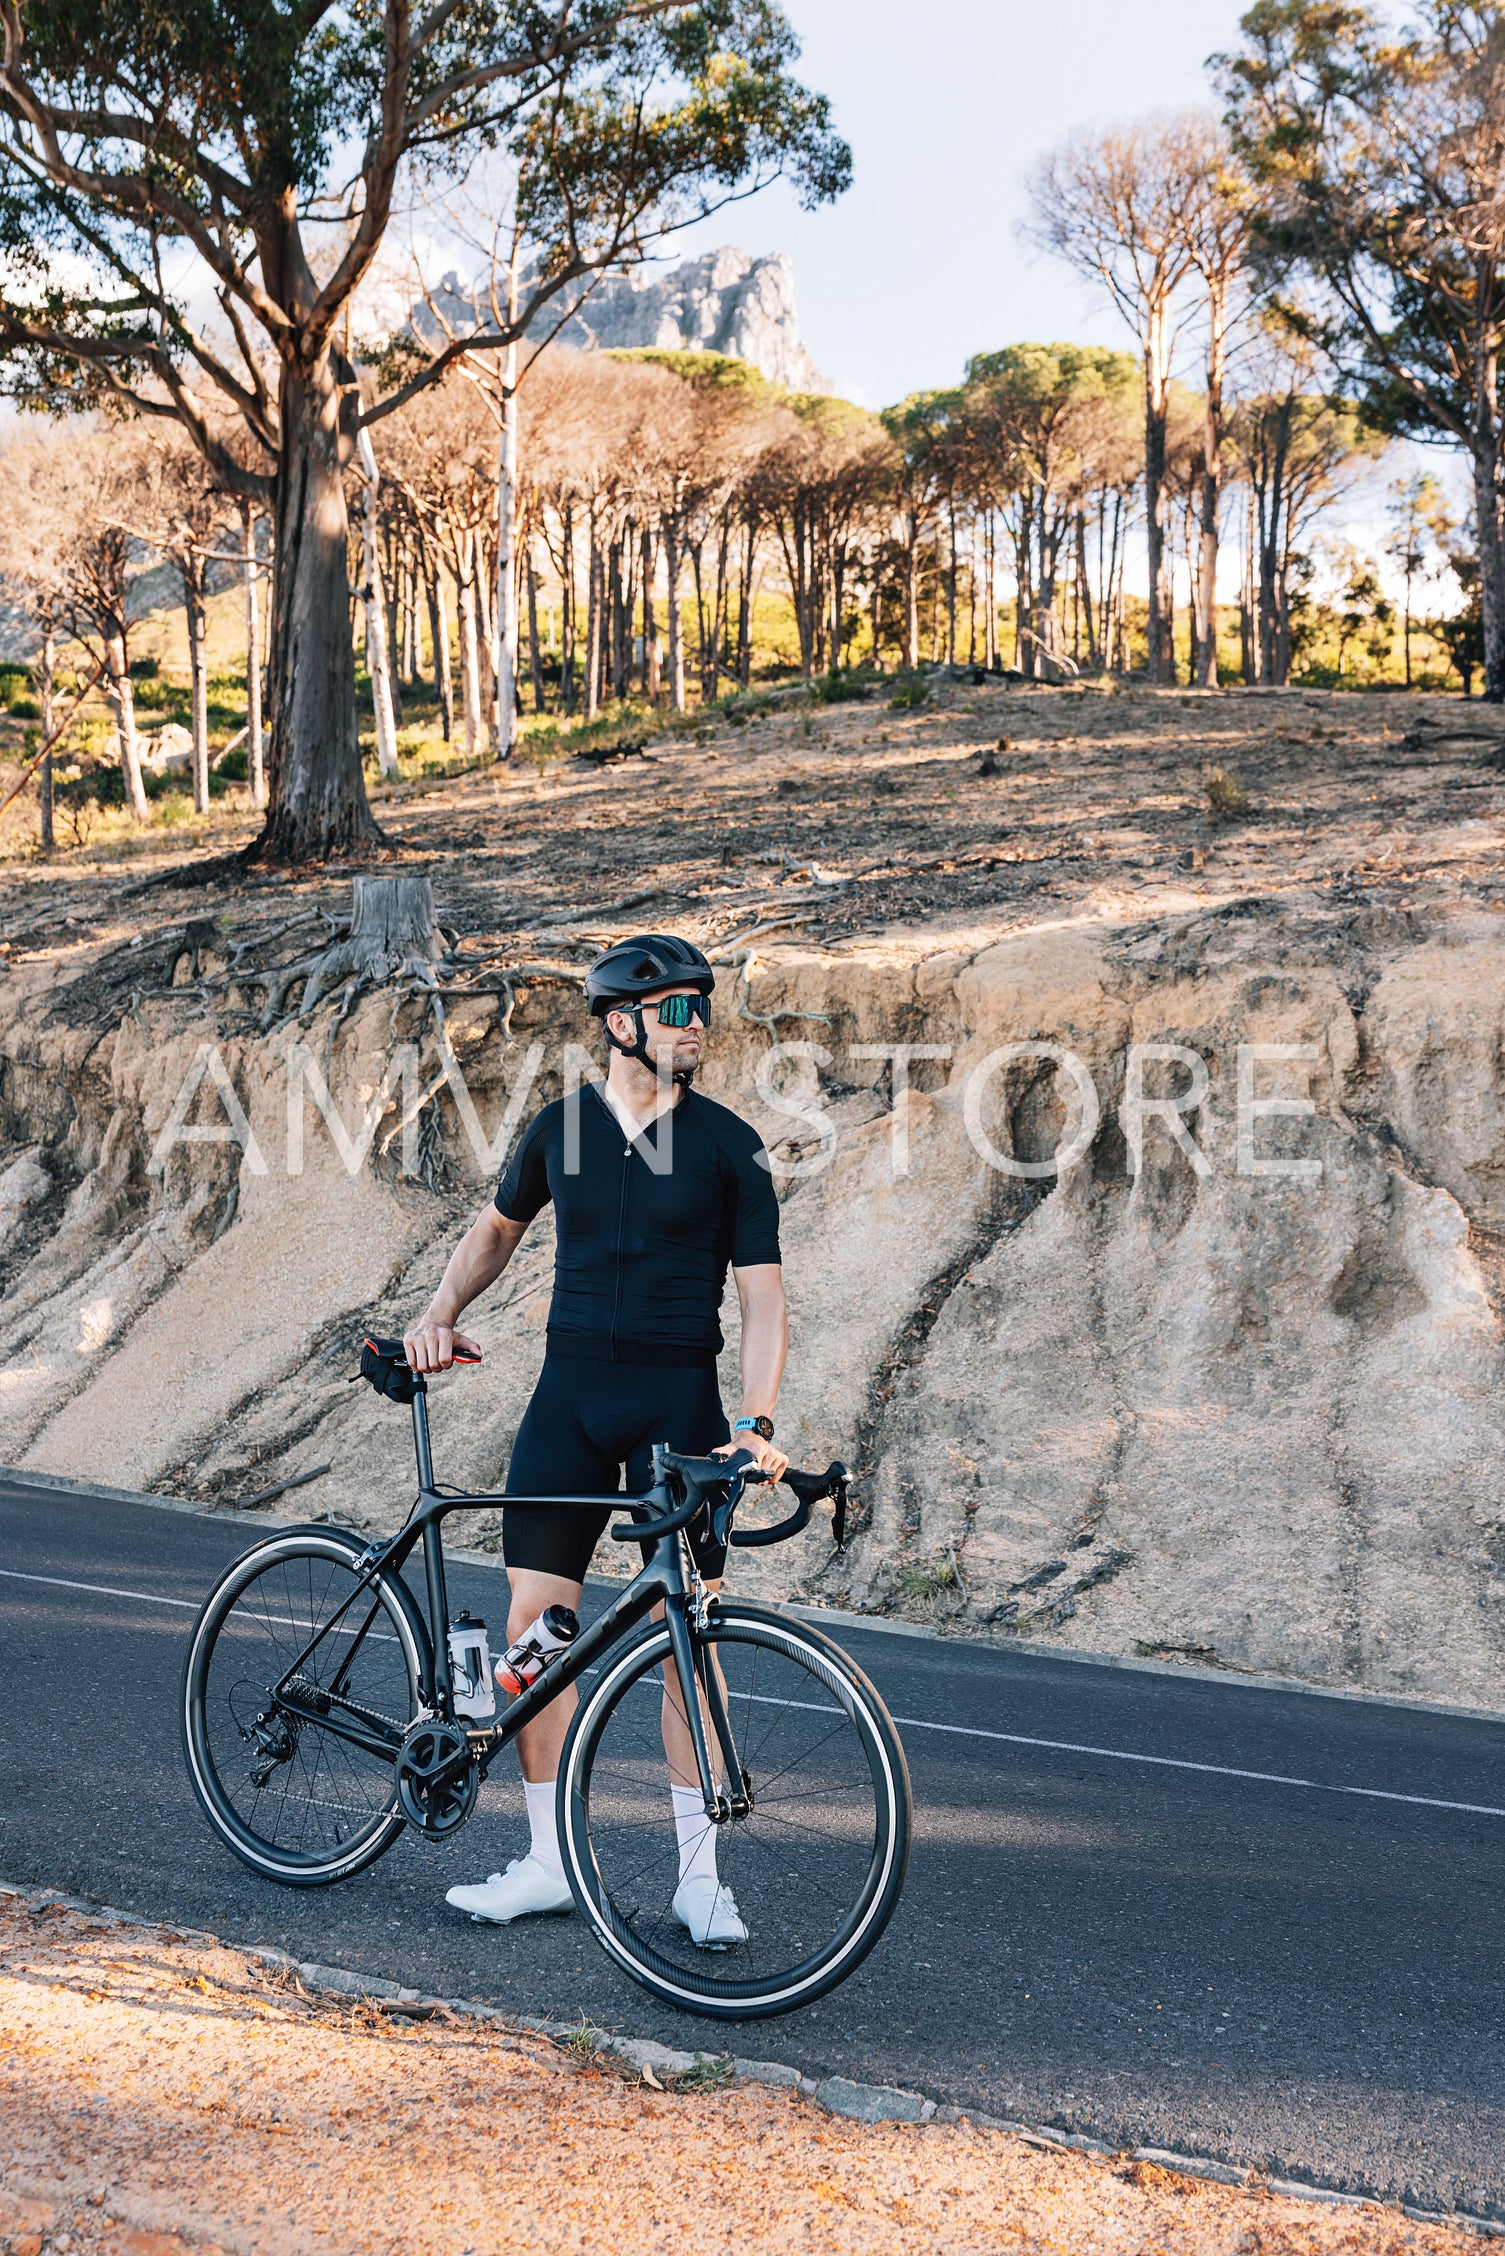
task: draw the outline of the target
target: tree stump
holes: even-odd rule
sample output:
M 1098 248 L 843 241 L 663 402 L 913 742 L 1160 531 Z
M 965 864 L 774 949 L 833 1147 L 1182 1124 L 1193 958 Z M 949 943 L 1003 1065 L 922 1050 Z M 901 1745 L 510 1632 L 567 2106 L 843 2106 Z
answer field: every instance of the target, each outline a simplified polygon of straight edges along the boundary
M 300 980 L 305 984 L 298 1015 L 307 1018 L 324 995 L 354 982 L 352 995 L 405 976 L 433 986 L 432 967 L 444 954 L 444 943 L 435 918 L 431 880 L 425 876 L 382 877 L 357 874 L 353 881 L 353 913 L 349 934 L 315 956 L 281 970 L 270 988 L 262 1022 L 265 1029 L 280 1017 L 288 994 Z

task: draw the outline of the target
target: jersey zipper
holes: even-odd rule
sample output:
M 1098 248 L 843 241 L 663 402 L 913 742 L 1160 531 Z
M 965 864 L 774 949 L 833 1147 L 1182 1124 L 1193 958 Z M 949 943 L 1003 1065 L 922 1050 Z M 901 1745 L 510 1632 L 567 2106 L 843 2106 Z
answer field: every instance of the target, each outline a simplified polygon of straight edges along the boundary
M 625 1214 L 631 1154 L 631 1145 L 624 1144 L 616 1245 L 616 1268 L 611 1336 L 613 1362 L 617 1357 L 619 1321 L 622 1291 Z

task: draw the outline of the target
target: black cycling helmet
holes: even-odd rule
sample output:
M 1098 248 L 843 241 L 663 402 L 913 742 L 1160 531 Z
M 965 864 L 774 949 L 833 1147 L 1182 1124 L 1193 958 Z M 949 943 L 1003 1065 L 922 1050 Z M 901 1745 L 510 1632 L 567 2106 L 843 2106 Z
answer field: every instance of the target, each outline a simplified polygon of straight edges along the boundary
M 707 996 L 715 986 L 715 974 L 705 954 L 693 944 L 673 935 L 644 934 L 619 942 L 600 954 L 588 971 L 583 992 L 593 1016 L 603 1017 L 613 1008 L 628 1007 L 664 987 L 694 987 Z

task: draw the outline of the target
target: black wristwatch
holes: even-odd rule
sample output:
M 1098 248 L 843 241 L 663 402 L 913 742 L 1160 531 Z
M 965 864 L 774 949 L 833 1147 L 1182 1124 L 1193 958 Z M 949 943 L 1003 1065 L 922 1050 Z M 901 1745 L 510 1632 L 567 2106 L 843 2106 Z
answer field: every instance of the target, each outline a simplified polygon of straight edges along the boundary
M 773 1420 L 766 1415 L 738 1417 L 733 1427 L 733 1435 L 746 1430 L 755 1431 L 764 1442 L 772 1440 L 775 1429 Z

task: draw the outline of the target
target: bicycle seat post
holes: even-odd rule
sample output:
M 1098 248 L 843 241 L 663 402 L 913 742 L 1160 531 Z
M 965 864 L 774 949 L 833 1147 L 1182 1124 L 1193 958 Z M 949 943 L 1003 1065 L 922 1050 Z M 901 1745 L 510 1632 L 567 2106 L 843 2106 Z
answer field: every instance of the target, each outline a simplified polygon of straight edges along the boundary
M 412 1399 L 412 1413 L 416 1459 L 420 1489 L 427 1495 L 433 1491 L 433 1470 L 426 1400 L 426 1388 L 421 1377 Z

